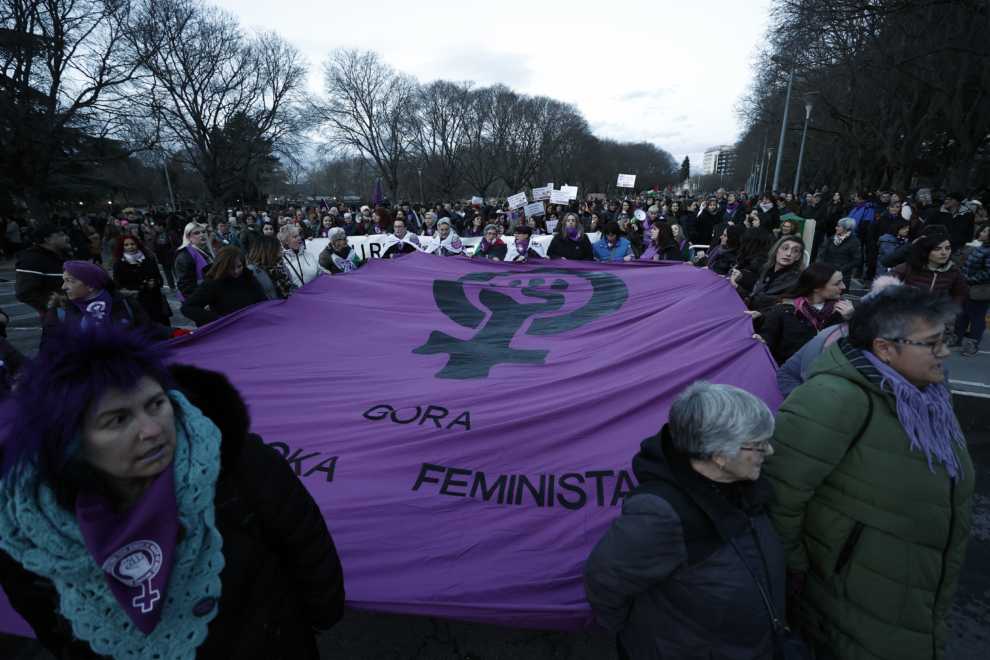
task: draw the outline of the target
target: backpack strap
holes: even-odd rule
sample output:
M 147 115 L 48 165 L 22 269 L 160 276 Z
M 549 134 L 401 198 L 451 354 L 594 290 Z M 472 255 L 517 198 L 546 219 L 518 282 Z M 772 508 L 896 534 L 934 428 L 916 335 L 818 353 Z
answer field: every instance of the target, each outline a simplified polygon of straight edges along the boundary
M 65 324 L 65 309 L 60 306 L 56 308 L 57 317 L 60 324 Z
M 134 319 L 134 315 L 130 305 L 126 298 L 123 298 L 122 301 L 129 316 L 132 322 Z
M 859 430 L 852 440 L 845 453 L 848 455 L 855 447 L 864 435 L 871 422 L 874 411 L 874 403 L 872 395 L 867 387 L 865 387 L 862 383 L 856 382 L 856 384 L 866 394 L 868 401 L 868 411 L 865 419 Z

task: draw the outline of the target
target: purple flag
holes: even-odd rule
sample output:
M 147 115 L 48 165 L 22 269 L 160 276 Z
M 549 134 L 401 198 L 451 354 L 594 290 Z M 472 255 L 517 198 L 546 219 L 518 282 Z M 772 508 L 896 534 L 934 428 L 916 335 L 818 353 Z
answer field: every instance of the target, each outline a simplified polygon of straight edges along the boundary
M 350 607 L 538 628 L 579 629 L 596 625 L 583 591 L 581 569 L 591 550 L 620 509 L 623 495 L 636 486 L 630 463 L 642 440 L 660 431 L 674 397 L 696 378 L 738 386 L 761 397 L 775 412 L 781 401 L 767 347 L 752 338 L 752 323 L 731 283 L 710 272 L 668 262 L 610 264 L 537 259 L 521 264 L 413 253 L 389 260 L 374 259 L 347 277 L 318 277 L 284 301 L 263 302 L 225 317 L 176 342 L 178 361 L 225 372 L 250 405 L 253 431 L 284 456 L 320 506 L 341 555 Z M 281 339 L 268 350 L 257 351 L 257 328 L 274 331 Z M 330 343 L 314 353 L 311 336 L 331 337 Z M 13 618 L 0 611 L 0 629 L 15 629 Z M 360 347 L 349 343 L 355 328 L 362 328 Z
M 330 208 L 328 204 L 324 198 L 321 198 L 319 208 L 320 213 L 327 212 L 329 212 Z
M 378 179 L 376 185 L 376 190 L 375 195 L 373 201 L 375 205 L 379 205 L 383 201 L 383 197 L 381 192 L 380 179 Z

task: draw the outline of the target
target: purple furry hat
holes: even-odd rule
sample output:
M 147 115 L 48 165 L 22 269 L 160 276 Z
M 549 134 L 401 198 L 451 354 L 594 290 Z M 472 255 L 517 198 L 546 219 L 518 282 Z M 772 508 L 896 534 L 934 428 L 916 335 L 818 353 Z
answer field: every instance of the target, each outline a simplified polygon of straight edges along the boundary
M 117 326 L 85 326 L 72 331 L 66 330 L 44 346 L 36 358 L 25 363 L 10 399 L 5 401 L 5 410 L 13 410 L 11 421 L 1 441 L 0 478 L 7 489 L 18 486 L 26 466 L 33 465 L 42 479 L 52 485 L 57 483 L 59 473 L 73 455 L 81 437 L 81 420 L 88 406 L 96 406 L 106 391 L 112 387 L 131 388 L 146 374 L 160 381 L 165 389 L 177 388 L 165 364 L 170 352 L 162 343 L 153 341 L 137 332 L 120 330 Z

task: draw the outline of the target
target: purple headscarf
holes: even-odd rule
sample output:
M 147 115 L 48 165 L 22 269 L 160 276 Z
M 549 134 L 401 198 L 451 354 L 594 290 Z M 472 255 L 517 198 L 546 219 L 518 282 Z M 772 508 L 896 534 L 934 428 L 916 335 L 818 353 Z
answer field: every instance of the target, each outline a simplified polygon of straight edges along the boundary
M 63 270 L 76 279 L 96 289 L 103 289 L 110 283 L 111 279 L 110 275 L 101 267 L 91 262 L 78 260 L 65 261 L 63 265 Z

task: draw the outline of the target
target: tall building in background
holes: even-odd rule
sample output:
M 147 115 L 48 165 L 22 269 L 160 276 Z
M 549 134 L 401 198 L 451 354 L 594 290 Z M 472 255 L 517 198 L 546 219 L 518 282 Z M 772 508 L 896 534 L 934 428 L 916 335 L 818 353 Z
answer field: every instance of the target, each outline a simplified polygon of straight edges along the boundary
M 709 175 L 716 174 L 723 175 L 729 175 L 734 174 L 735 161 L 736 157 L 735 148 L 735 144 L 730 145 L 721 145 L 710 148 L 705 151 L 702 166 L 702 175 Z

